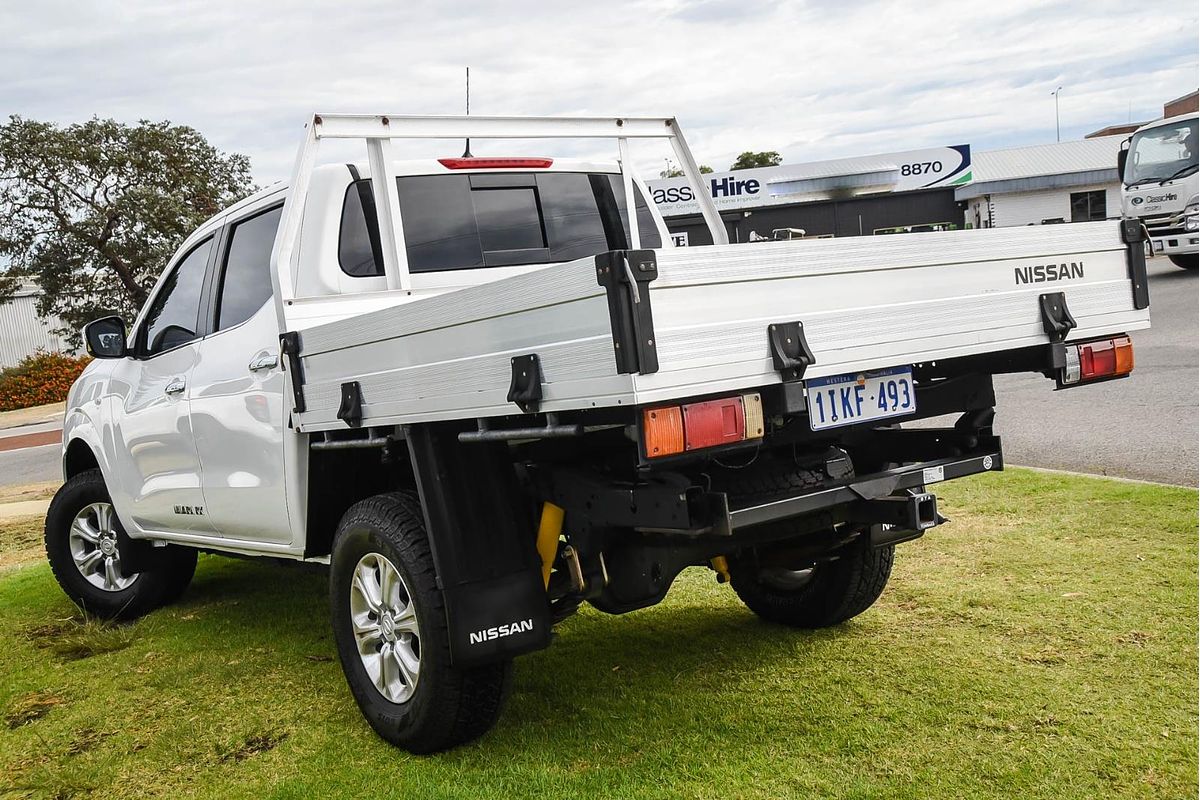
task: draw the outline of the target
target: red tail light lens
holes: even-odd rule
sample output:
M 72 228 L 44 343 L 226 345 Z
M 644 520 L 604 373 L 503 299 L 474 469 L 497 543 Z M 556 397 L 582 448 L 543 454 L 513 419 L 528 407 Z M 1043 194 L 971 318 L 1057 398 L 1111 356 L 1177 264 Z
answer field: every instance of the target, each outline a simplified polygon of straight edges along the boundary
M 687 450 L 692 450 L 743 441 L 745 437 L 745 416 L 741 397 L 723 399 L 689 404 L 682 406 L 685 435 L 685 446 Z
M 438 159 L 439 163 L 449 169 L 509 169 L 548 168 L 554 163 L 552 158 L 524 158 L 502 157 L 495 158 L 483 157 L 460 157 L 458 158 L 444 158 Z

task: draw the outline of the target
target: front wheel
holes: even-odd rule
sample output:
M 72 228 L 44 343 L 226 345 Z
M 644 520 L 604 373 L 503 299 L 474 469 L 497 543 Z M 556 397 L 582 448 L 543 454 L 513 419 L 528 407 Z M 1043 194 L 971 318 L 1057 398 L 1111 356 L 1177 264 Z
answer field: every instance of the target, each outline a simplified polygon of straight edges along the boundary
M 92 469 L 73 476 L 57 492 L 48 509 L 45 527 L 45 548 L 54 576 L 65 593 L 86 612 L 105 619 L 134 619 L 177 599 L 191 581 L 197 562 L 195 549 L 171 545 L 155 549 L 152 566 L 139 572 L 131 571 L 120 553 L 123 534 L 100 470 Z
M 390 493 L 368 498 L 349 508 L 338 527 L 331 560 L 330 595 L 333 629 L 340 661 L 353 696 L 371 727 L 385 740 L 419 755 L 444 750 L 477 738 L 489 729 L 499 716 L 511 677 L 511 661 L 464 669 L 452 666 L 445 608 L 419 502 L 410 494 Z
M 865 532 L 833 554 L 831 558 L 795 568 L 760 565 L 753 554 L 730 563 L 731 587 L 750 610 L 765 620 L 798 628 L 815 629 L 840 624 L 866 611 L 881 595 L 890 576 L 894 558 L 894 546 L 871 547 L 869 534 Z
M 1200 260 L 1200 255 L 1196 254 L 1182 254 L 1180 255 L 1170 255 L 1169 258 L 1174 265 L 1181 268 L 1193 271 L 1198 270 L 1198 260 Z

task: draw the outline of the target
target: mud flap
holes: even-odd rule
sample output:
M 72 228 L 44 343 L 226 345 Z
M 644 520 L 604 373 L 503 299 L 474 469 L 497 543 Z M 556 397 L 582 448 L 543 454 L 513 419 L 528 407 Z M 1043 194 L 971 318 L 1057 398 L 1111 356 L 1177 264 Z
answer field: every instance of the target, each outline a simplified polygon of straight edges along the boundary
M 546 647 L 550 641 L 550 608 L 541 574 L 541 561 L 536 549 L 535 529 L 504 443 L 464 444 L 456 439 L 459 431 L 468 429 L 457 423 L 429 423 L 405 427 L 405 432 L 446 610 L 452 659 L 455 666 L 469 666 L 497 661 Z

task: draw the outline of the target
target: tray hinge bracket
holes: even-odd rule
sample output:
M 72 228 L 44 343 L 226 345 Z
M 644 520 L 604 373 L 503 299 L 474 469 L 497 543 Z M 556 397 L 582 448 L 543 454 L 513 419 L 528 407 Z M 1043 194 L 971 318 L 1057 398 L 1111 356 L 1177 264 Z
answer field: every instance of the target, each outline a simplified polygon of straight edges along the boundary
M 1051 343 L 1060 343 L 1064 341 L 1071 330 L 1077 327 L 1077 323 L 1068 308 L 1064 292 L 1041 294 L 1039 300 L 1041 319 L 1044 330 L 1050 338 Z
M 534 353 L 511 358 L 511 377 L 507 400 L 516 404 L 524 413 L 537 413 L 543 396 L 542 389 L 542 374 L 538 355 Z
M 1146 242 L 1149 238 L 1147 229 L 1140 219 L 1121 219 L 1120 226 L 1121 239 L 1125 243 L 1127 251 L 1126 260 L 1132 291 L 1134 308 L 1139 310 L 1149 307 L 1150 303 L 1146 259 Z
M 649 284 L 659 276 L 654 250 L 616 250 L 597 255 L 595 260 L 598 284 L 606 289 L 617 373 L 622 374 L 653 374 L 659 369 L 652 314 Z
M 293 395 L 293 413 L 301 413 L 306 410 L 306 406 L 303 388 L 304 384 L 304 379 L 300 356 L 301 343 L 299 332 L 292 331 L 280 334 L 280 351 L 284 357 L 286 365 L 285 369 L 290 373 L 290 383 Z
M 774 368 L 780 373 L 782 381 L 782 405 L 785 414 L 797 414 L 806 410 L 807 404 L 802 379 L 808 366 L 816 363 L 815 357 L 805 338 L 803 323 L 799 321 L 775 323 L 768 326 L 768 340 Z
M 779 372 L 784 383 L 802 380 L 808 366 L 816 363 L 815 357 L 805 338 L 803 323 L 799 321 L 793 322 L 775 323 L 768 326 L 768 338 L 774 368 Z
M 348 427 L 355 428 L 361 426 L 363 416 L 362 411 L 362 405 L 363 401 L 360 383 L 356 381 L 341 383 L 341 401 L 337 417 L 347 423 Z

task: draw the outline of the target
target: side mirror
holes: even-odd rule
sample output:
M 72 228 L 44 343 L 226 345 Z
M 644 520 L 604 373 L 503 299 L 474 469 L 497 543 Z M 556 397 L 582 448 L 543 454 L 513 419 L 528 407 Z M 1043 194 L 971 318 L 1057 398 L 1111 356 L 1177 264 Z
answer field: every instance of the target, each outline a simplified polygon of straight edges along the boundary
M 82 332 L 88 354 L 96 358 L 121 358 L 125 356 L 127 350 L 126 343 L 125 322 L 118 316 L 109 316 L 94 321 L 85 325 Z
M 1129 154 L 1128 143 L 1127 141 L 1119 151 L 1117 157 L 1118 180 L 1123 184 L 1124 180 L 1125 169 Z

